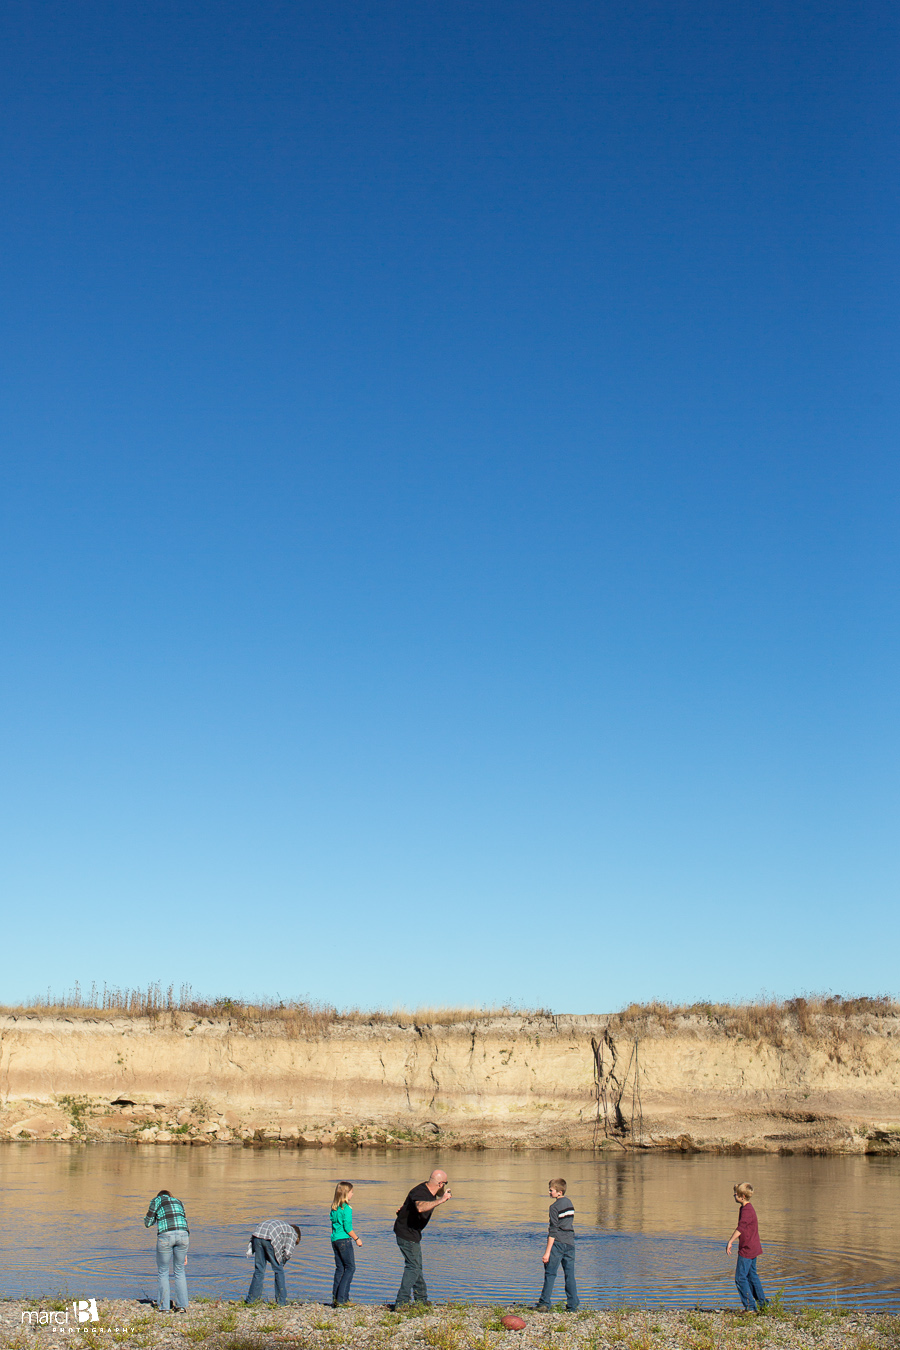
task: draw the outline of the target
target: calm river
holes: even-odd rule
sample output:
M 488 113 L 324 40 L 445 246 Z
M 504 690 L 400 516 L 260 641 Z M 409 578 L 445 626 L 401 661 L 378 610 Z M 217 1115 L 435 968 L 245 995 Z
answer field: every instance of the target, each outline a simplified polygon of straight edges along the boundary
M 582 1153 L 354 1153 L 115 1145 L 86 1146 L 4 1143 L 0 1147 L 5 1204 L 0 1241 L 4 1274 L 0 1294 L 141 1297 L 155 1293 L 154 1233 L 141 1223 L 150 1197 L 164 1186 L 183 1199 L 192 1228 L 188 1283 L 192 1297 L 243 1298 L 252 1268 L 243 1255 L 252 1226 L 262 1218 L 281 1217 L 301 1225 L 304 1239 L 288 1267 L 288 1297 L 305 1301 L 330 1299 L 332 1269 L 328 1208 L 336 1179 L 354 1181 L 354 1221 L 363 1242 L 351 1295 L 358 1303 L 392 1301 L 402 1265 L 391 1231 L 396 1208 L 408 1189 L 437 1165 L 449 1173 L 454 1199 L 436 1213 L 424 1235 L 425 1270 L 431 1297 L 438 1301 L 529 1302 L 540 1291 L 549 1177 L 565 1175 L 576 1210 L 578 1282 L 585 1306 L 734 1306 L 733 1260 L 723 1250 L 737 1218 L 732 1183 L 752 1180 L 764 1252 L 758 1265 L 767 1294 L 783 1290 L 786 1302 L 854 1304 L 871 1308 L 899 1307 L 900 1158 L 714 1157 L 704 1155 L 596 1156 Z

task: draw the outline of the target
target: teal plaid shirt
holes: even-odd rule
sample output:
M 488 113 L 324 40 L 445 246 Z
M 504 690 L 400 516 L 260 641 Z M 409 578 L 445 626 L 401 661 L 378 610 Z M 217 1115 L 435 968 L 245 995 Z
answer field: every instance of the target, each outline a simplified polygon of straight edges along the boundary
M 158 1232 L 181 1230 L 189 1231 L 185 1211 L 181 1202 L 173 1196 L 156 1195 L 150 1203 L 144 1222 L 147 1228 L 157 1224 Z

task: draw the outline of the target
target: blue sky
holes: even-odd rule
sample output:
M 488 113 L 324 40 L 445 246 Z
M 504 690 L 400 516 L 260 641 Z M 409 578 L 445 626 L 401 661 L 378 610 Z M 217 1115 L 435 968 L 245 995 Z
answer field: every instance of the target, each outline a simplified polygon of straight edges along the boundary
M 296 996 L 355 1006 L 516 1004 L 590 1013 L 634 1000 L 896 991 L 898 745 L 897 10 L 885 3 L 446 3 L 34 3 L 8 8 L 2 27 L 0 399 L 0 729 L 2 744 L 0 891 L 6 900 L 4 1002 L 73 985 L 190 984 L 202 994 Z

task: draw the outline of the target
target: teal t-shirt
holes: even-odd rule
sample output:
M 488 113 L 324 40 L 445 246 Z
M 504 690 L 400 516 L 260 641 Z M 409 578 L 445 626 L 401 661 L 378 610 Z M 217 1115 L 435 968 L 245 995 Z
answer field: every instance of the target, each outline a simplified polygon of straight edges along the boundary
M 338 1208 L 330 1212 L 332 1230 L 331 1241 L 335 1242 L 349 1238 L 353 1226 L 352 1207 L 345 1203 Z

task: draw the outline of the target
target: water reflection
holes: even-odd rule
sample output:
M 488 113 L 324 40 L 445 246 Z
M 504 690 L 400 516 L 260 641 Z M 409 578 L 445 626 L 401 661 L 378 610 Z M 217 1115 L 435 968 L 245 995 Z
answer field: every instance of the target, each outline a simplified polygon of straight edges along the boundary
M 346 1174 L 355 1182 L 354 1216 L 364 1241 L 352 1290 L 356 1302 L 381 1302 L 394 1298 L 402 1265 L 391 1232 L 395 1211 L 408 1188 L 440 1164 L 451 1176 L 454 1201 L 437 1212 L 425 1235 L 425 1265 L 431 1294 L 436 1300 L 533 1301 L 540 1289 L 549 1176 L 564 1174 L 576 1209 L 579 1284 L 585 1305 L 734 1306 L 733 1263 L 723 1246 L 735 1223 L 732 1183 L 752 1179 L 764 1248 L 759 1270 L 768 1293 L 784 1289 L 786 1301 L 851 1303 L 871 1307 L 900 1306 L 896 1265 L 875 1234 L 894 1231 L 900 1218 L 900 1160 L 887 1158 L 711 1157 L 700 1155 L 598 1157 L 579 1153 L 345 1153 L 115 1145 L 82 1147 L 9 1143 L 0 1145 L 6 1212 L 0 1244 L 6 1275 L 1 1293 L 13 1296 L 68 1292 L 72 1296 L 151 1296 L 155 1287 L 154 1232 L 142 1228 L 149 1198 L 164 1185 L 184 1200 L 192 1228 L 189 1276 L 192 1295 L 243 1297 L 252 1272 L 243 1255 L 250 1230 L 259 1219 L 279 1216 L 302 1225 L 303 1240 L 288 1268 L 288 1297 L 322 1301 L 330 1297 L 332 1270 L 327 1212 L 335 1181 Z

